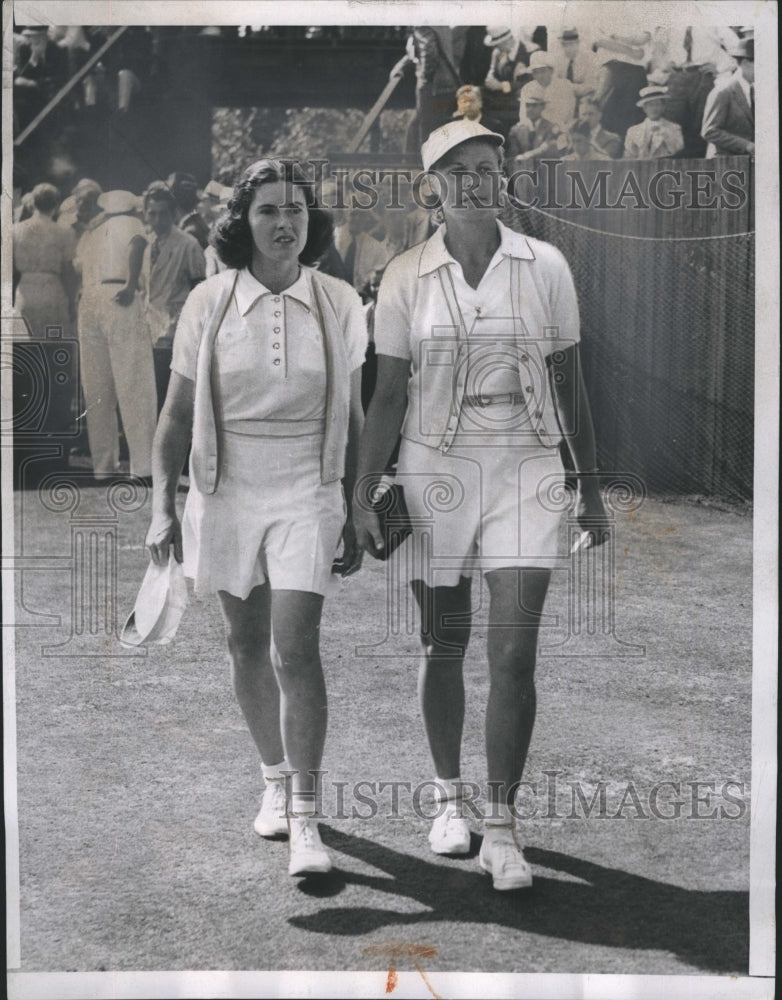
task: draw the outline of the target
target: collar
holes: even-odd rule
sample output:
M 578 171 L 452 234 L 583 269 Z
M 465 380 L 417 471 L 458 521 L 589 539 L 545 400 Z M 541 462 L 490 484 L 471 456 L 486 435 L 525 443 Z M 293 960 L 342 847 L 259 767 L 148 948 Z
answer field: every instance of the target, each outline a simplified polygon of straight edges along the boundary
M 169 232 L 162 236 L 157 236 L 152 229 L 148 232 L 150 245 L 153 241 L 157 241 L 159 247 L 164 246 L 172 237 L 175 241 L 177 237 L 173 234 L 182 232 L 173 226 Z
M 738 65 L 734 73 L 734 75 L 747 101 L 747 105 L 751 105 L 750 94 L 750 84 L 745 78 Z
M 457 263 L 446 247 L 445 242 L 446 225 L 442 224 L 425 244 L 420 258 L 418 272 L 419 277 L 432 272 L 443 266 Z M 510 229 L 497 219 L 497 224 L 500 234 L 500 244 L 486 271 L 493 269 L 503 257 L 531 260 L 535 260 L 535 255 L 525 236 Z
M 239 311 L 242 315 L 246 315 L 259 299 L 264 296 L 273 294 L 270 290 L 256 279 L 246 267 L 239 271 L 235 292 L 235 297 Z M 294 299 L 309 310 L 312 303 L 309 274 L 307 267 L 301 267 L 299 276 L 295 282 L 281 293 L 284 296 Z

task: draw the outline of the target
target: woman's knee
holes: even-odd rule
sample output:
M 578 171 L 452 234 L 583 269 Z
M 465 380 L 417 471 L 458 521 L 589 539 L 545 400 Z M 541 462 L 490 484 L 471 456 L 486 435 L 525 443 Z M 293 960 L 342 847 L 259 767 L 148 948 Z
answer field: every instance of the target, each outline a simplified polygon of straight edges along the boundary
M 435 633 L 422 631 L 420 635 L 421 646 L 425 656 L 429 661 L 463 659 L 469 643 L 470 629 L 450 629 Z
M 272 663 L 278 674 L 298 674 L 314 668 L 320 668 L 319 635 L 303 632 L 298 634 L 285 634 L 279 635 L 275 633 L 272 652 Z
M 530 637 L 518 634 L 518 630 L 509 630 L 509 634 L 502 634 L 503 629 L 490 630 L 487 650 L 491 682 L 502 682 L 520 685 L 533 683 L 536 661 L 536 641 Z
M 240 670 L 262 666 L 268 664 L 270 651 L 270 637 L 267 631 L 259 630 L 251 630 L 229 629 L 227 633 L 227 643 L 229 655 L 234 669 Z

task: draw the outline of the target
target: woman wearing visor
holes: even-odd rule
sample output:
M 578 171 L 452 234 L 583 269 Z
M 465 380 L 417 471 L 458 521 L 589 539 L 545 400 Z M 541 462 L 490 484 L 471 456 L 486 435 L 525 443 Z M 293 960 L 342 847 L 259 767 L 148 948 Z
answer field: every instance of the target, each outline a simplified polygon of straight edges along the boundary
M 565 436 L 578 477 L 578 517 L 603 520 L 605 513 L 596 477 L 593 426 L 578 363 L 579 318 L 575 290 L 567 263 L 555 247 L 512 231 L 499 221 L 503 137 L 472 121 L 457 121 L 433 131 L 422 146 L 422 157 L 443 223 L 427 241 L 390 262 L 380 285 L 375 321 L 378 378 L 361 441 L 354 515 L 359 542 L 374 556 L 384 544 L 377 516 L 366 501 L 402 431 L 397 474 L 414 525 L 413 534 L 397 553 L 420 609 L 422 650 L 418 695 L 435 770 L 440 807 L 428 840 L 436 854 L 463 854 L 470 849 L 470 831 L 463 815 L 460 753 L 464 715 L 463 657 L 470 638 L 471 575 L 484 573 L 489 593 L 488 660 L 491 687 L 484 721 L 490 795 L 479 862 L 499 891 L 530 886 L 531 873 L 515 834 L 513 805 L 532 734 L 536 705 L 534 674 L 539 623 L 556 554 L 560 515 L 541 504 L 541 493 L 564 479 L 558 445 Z

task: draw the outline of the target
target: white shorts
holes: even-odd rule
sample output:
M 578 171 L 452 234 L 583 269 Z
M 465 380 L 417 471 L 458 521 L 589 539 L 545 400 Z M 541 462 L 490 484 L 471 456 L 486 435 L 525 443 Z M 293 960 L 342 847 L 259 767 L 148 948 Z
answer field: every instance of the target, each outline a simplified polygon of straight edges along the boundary
M 298 437 L 262 437 L 224 433 L 221 438 L 220 476 L 215 494 L 203 494 L 195 487 L 193 476 L 184 511 L 183 526 L 184 574 L 193 579 L 196 593 L 205 594 L 223 590 L 245 600 L 255 586 L 269 582 L 273 590 L 287 589 L 326 595 L 336 581 L 330 570 L 339 548 L 347 511 L 340 481 L 322 485 L 320 470 L 321 437 L 317 435 Z
M 413 533 L 394 556 L 404 564 L 396 568 L 400 579 L 421 579 L 430 586 L 455 586 L 461 577 L 507 567 L 552 568 L 557 565 L 561 507 L 545 500 L 548 494 L 555 495 L 564 483 L 564 472 L 558 448 L 548 448 L 511 435 L 469 436 L 459 431 L 448 453 L 403 438 L 397 468 L 397 482 L 404 487 L 405 500 L 413 523 Z

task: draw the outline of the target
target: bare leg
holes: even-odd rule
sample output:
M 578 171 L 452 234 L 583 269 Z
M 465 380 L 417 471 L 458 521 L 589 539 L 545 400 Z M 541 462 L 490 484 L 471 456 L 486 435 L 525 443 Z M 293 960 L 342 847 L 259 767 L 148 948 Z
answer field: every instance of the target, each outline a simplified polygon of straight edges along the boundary
M 327 727 L 327 699 L 319 648 L 320 625 L 323 597 L 314 593 L 286 590 L 273 591 L 271 603 L 273 641 L 272 660 L 280 690 L 282 731 L 287 760 L 297 773 L 293 778 L 293 794 L 311 793 L 317 790 L 317 777 L 309 773 L 320 769 Z
M 463 659 L 470 637 L 470 624 L 463 621 L 470 612 L 470 578 L 463 578 L 457 586 L 430 588 L 421 581 L 413 581 L 411 585 L 421 613 L 421 630 L 422 652 L 418 685 L 419 699 L 426 732 L 437 776 L 444 779 L 458 778 L 460 771 L 460 755 L 464 715 Z M 456 614 L 463 620 L 458 624 L 449 624 L 448 617 Z
M 279 690 L 270 655 L 271 631 L 270 606 L 270 587 L 266 584 L 253 589 L 245 601 L 223 591 L 218 592 L 226 627 L 235 693 L 253 739 L 265 764 L 277 764 L 283 760 L 284 752 L 280 726 L 280 703 Z
M 489 630 L 487 647 L 490 676 L 490 690 L 486 716 L 486 745 L 490 790 L 489 801 L 496 815 L 496 804 L 512 804 L 515 784 L 521 779 L 535 721 L 536 695 L 534 680 L 539 623 L 550 579 L 550 570 L 509 568 L 487 572 L 486 577 L 490 592 Z

